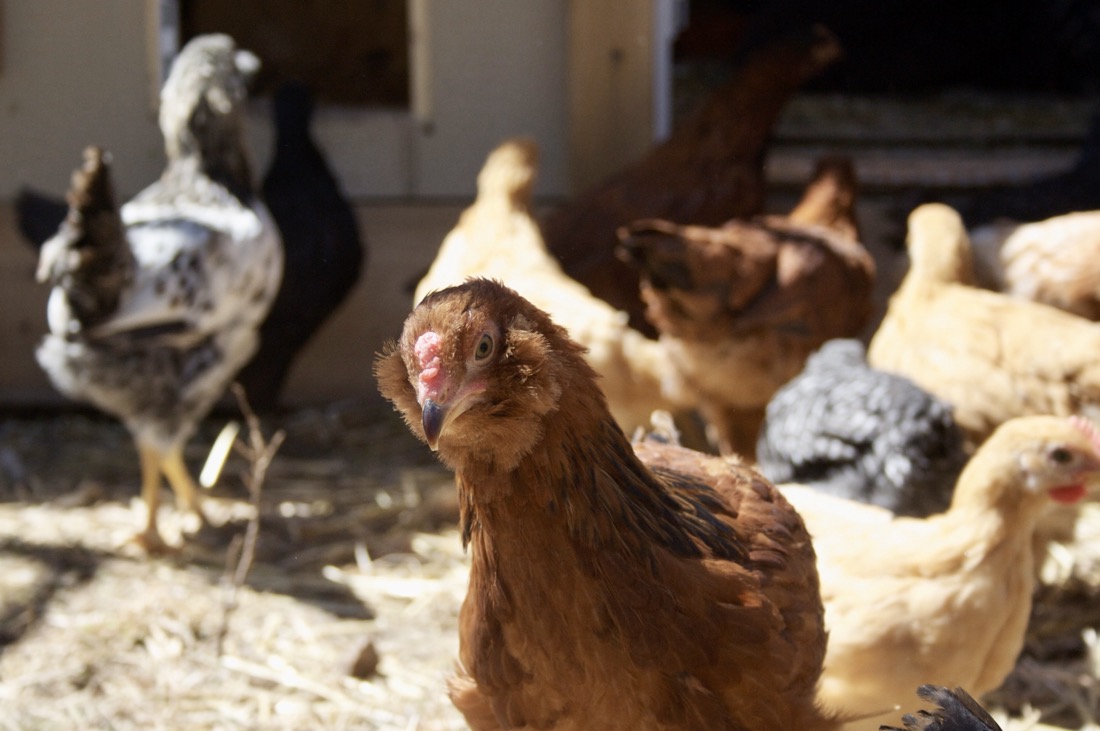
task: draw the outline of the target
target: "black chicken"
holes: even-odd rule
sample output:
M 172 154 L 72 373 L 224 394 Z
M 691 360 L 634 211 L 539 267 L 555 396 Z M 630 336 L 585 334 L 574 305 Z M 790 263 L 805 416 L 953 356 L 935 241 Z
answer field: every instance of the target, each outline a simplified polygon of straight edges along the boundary
M 303 84 L 288 81 L 277 90 L 274 101 L 274 115 L 277 138 L 274 157 L 262 183 L 262 195 L 280 231 L 284 247 L 285 269 L 282 284 L 271 310 L 260 331 L 260 350 L 238 376 L 254 409 L 270 409 L 276 406 L 278 395 L 296 355 L 327 318 L 342 303 L 359 278 L 364 262 L 364 247 L 353 211 L 310 132 L 314 104 L 310 90 Z
M 864 346 L 858 340 L 840 339 L 829 341 L 809 358 L 803 372 L 777 392 L 768 405 L 756 450 L 760 469 L 773 482 L 797 482 L 845 498 L 880 505 L 900 515 L 924 516 L 944 510 L 949 503 L 955 481 L 966 460 L 961 433 L 954 420 L 950 406 L 931 395 L 906 378 L 870 368 L 866 363 Z

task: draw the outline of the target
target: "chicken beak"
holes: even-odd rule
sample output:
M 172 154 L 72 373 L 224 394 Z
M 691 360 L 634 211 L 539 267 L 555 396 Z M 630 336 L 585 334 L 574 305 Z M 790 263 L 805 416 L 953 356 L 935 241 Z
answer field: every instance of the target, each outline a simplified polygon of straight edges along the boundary
M 422 423 L 425 439 L 428 445 L 433 451 L 437 451 L 439 437 L 445 424 L 448 411 L 447 407 L 439 404 L 431 399 L 426 399 L 422 406 Z

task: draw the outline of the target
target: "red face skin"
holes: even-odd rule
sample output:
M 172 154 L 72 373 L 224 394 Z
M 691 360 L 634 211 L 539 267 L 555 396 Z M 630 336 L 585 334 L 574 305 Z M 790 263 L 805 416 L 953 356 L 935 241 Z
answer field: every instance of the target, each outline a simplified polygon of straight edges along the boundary
M 1086 485 L 1083 483 L 1063 486 L 1050 490 L 1049 495 L 1053 501 L 1065 504 L 1072 504 L 1085 498 L 1087 493 Z M 1075 415 L 1068 418 L 1072 424 L 1089 438 L 1098 454 L 1100 454 L 1100 431 L 1092 421 L 1083 417 Z
M 1060 503 L 1071 504 L 1079 501 L 1085 497 L 1086 489 L 1084 484 L 1074 484 L 1060 487 L 1049 490 L 1049 494 L 1052 500 Z

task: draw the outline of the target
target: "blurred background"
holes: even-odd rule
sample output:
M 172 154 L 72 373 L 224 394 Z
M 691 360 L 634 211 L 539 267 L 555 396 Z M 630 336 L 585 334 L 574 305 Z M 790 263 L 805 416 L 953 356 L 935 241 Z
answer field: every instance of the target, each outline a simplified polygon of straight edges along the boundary
M 108 0 L 76 4 L 62 0 L 0 0 L 0 405 L 37 407 L 63 404 L 32 358 L 43 329 L 46 288 L 33 283 L 35 255 L 16 232 L 11 202 L 22 185 L 62 195 L 85 144 L 97 143 L 112 152 L 119 199 L 126 200 L 161 172 L 164 157 L 156 119 L 157 92 L 174 52 L 194 34 L 224 30 L 261 57 L 264 69 L 249 104 L 251 142 L 258 177 L 272 156 L 271 90 L 286 78 L 307 82 L 319 100 L 313 131 L 355 209 L 371 251 L 369 264 L 351 296 L 298 359 L 283 398 L 291 406 L 375 393 L 366 365 L 383 340 L 395 334 L 411 303 L 406 285 L 430 263 L 436 248 L 474 192 L 475 177 L 488 151 L 506 136 L 532 136 L 543 149 L 537 198 L 547 209 L 637 158 L 722 81 L 743 51 L 795 26 L 822 23 L 838 37 L 844 56 L 791 100 L 775 129 L 767 163 L 770 207 L 784 208 L 802 187 L 818 154 L 838 150 L 855 159 L 868 238 L 901 241 L 891 206 L 904 208 L 918 198 L 1006 186 L 1067 168 L 1079 153 L 1100 88 L 1100 13 L 1096 3 L 1067 0 L 974 0 L 970 3 L 791 0 L 524 0 L 240 0 Z

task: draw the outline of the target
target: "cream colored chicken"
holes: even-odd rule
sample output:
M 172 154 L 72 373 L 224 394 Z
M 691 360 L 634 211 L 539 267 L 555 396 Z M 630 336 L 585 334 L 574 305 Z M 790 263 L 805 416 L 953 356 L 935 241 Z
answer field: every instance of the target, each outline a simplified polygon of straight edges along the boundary
M 890 301 L 884 320 L 869 345 L 868 360 L 873 367 L 907 376 L 927 390 L 952 404 L 956 420 L 975 445 L 985 439 L 997 426 L 1014 417 L 1035 414 L 1069 415 L 1079 413 L 1094 415 L 1100 402 L 1100 325 L 1049 306 L 969 286 L 974 281 L 969 240 L 960 217 L 952 208 L 941 204 L 928 204 L 915 209 L 909 217 L 909 272 Z
M 948 511 L 924 519 L 896 517 L 884 509 L 830 496 L 806 487 L 781 485 L 781 490 L 806 522 L 816 549 L 829 638 L 819 700 L 827 707 L 849 714 L 870 714 L 849 728 L 872 731 L 882 723 L 898 723 L 901 713 L 915 710 L 914 687 L 924 683 L 960 685 L 979 695 L 998 686 L 1013 668 L 1024 641 L 1034 583 L 1034 534 L 1042 507 L 1055 502 L 1069 505 L 1084 497 L 1087 483 L 1100 479 L 1100 440 L 1094 425 L 1078 417 L 1033 416 L 1013 420 L 1001 426 L 975 454 L 960 476 Z M 896 704 L 900 712 L 877 714 Z
M 1100 211 L 1081 211 L 1030 223 L 1003 221 L 974 229 L 971 234 L 976 266 L 981 284 L 1018 297 L 1048 304 L 1092 320 L 1100 320 Z
M 653 409 L 678 410 L 691 407 L 693 401 L 684 391 L 663 345 L 628 327 L 626 314 L 593 296 L 585 287 L 566 275 L 546 248 L 538 225 L 531 213 L 531 194 L 535 179 L 538 153 L 534 142 L 518 139 L 504 142 L 489 155 L 478 177 L 478 196 L 444 240 L 431 267 L 417 287 L 413 302 L 419 302 L 428 292 L 459 284 L 473 275 L 498 279 L 552 315 L 555 321 L 566 328 L 572 338 L 587 348 L 587 360 L 602 377 L 600 383 L 616 421 L 628 432 L 640 426 L 647 426 Z

